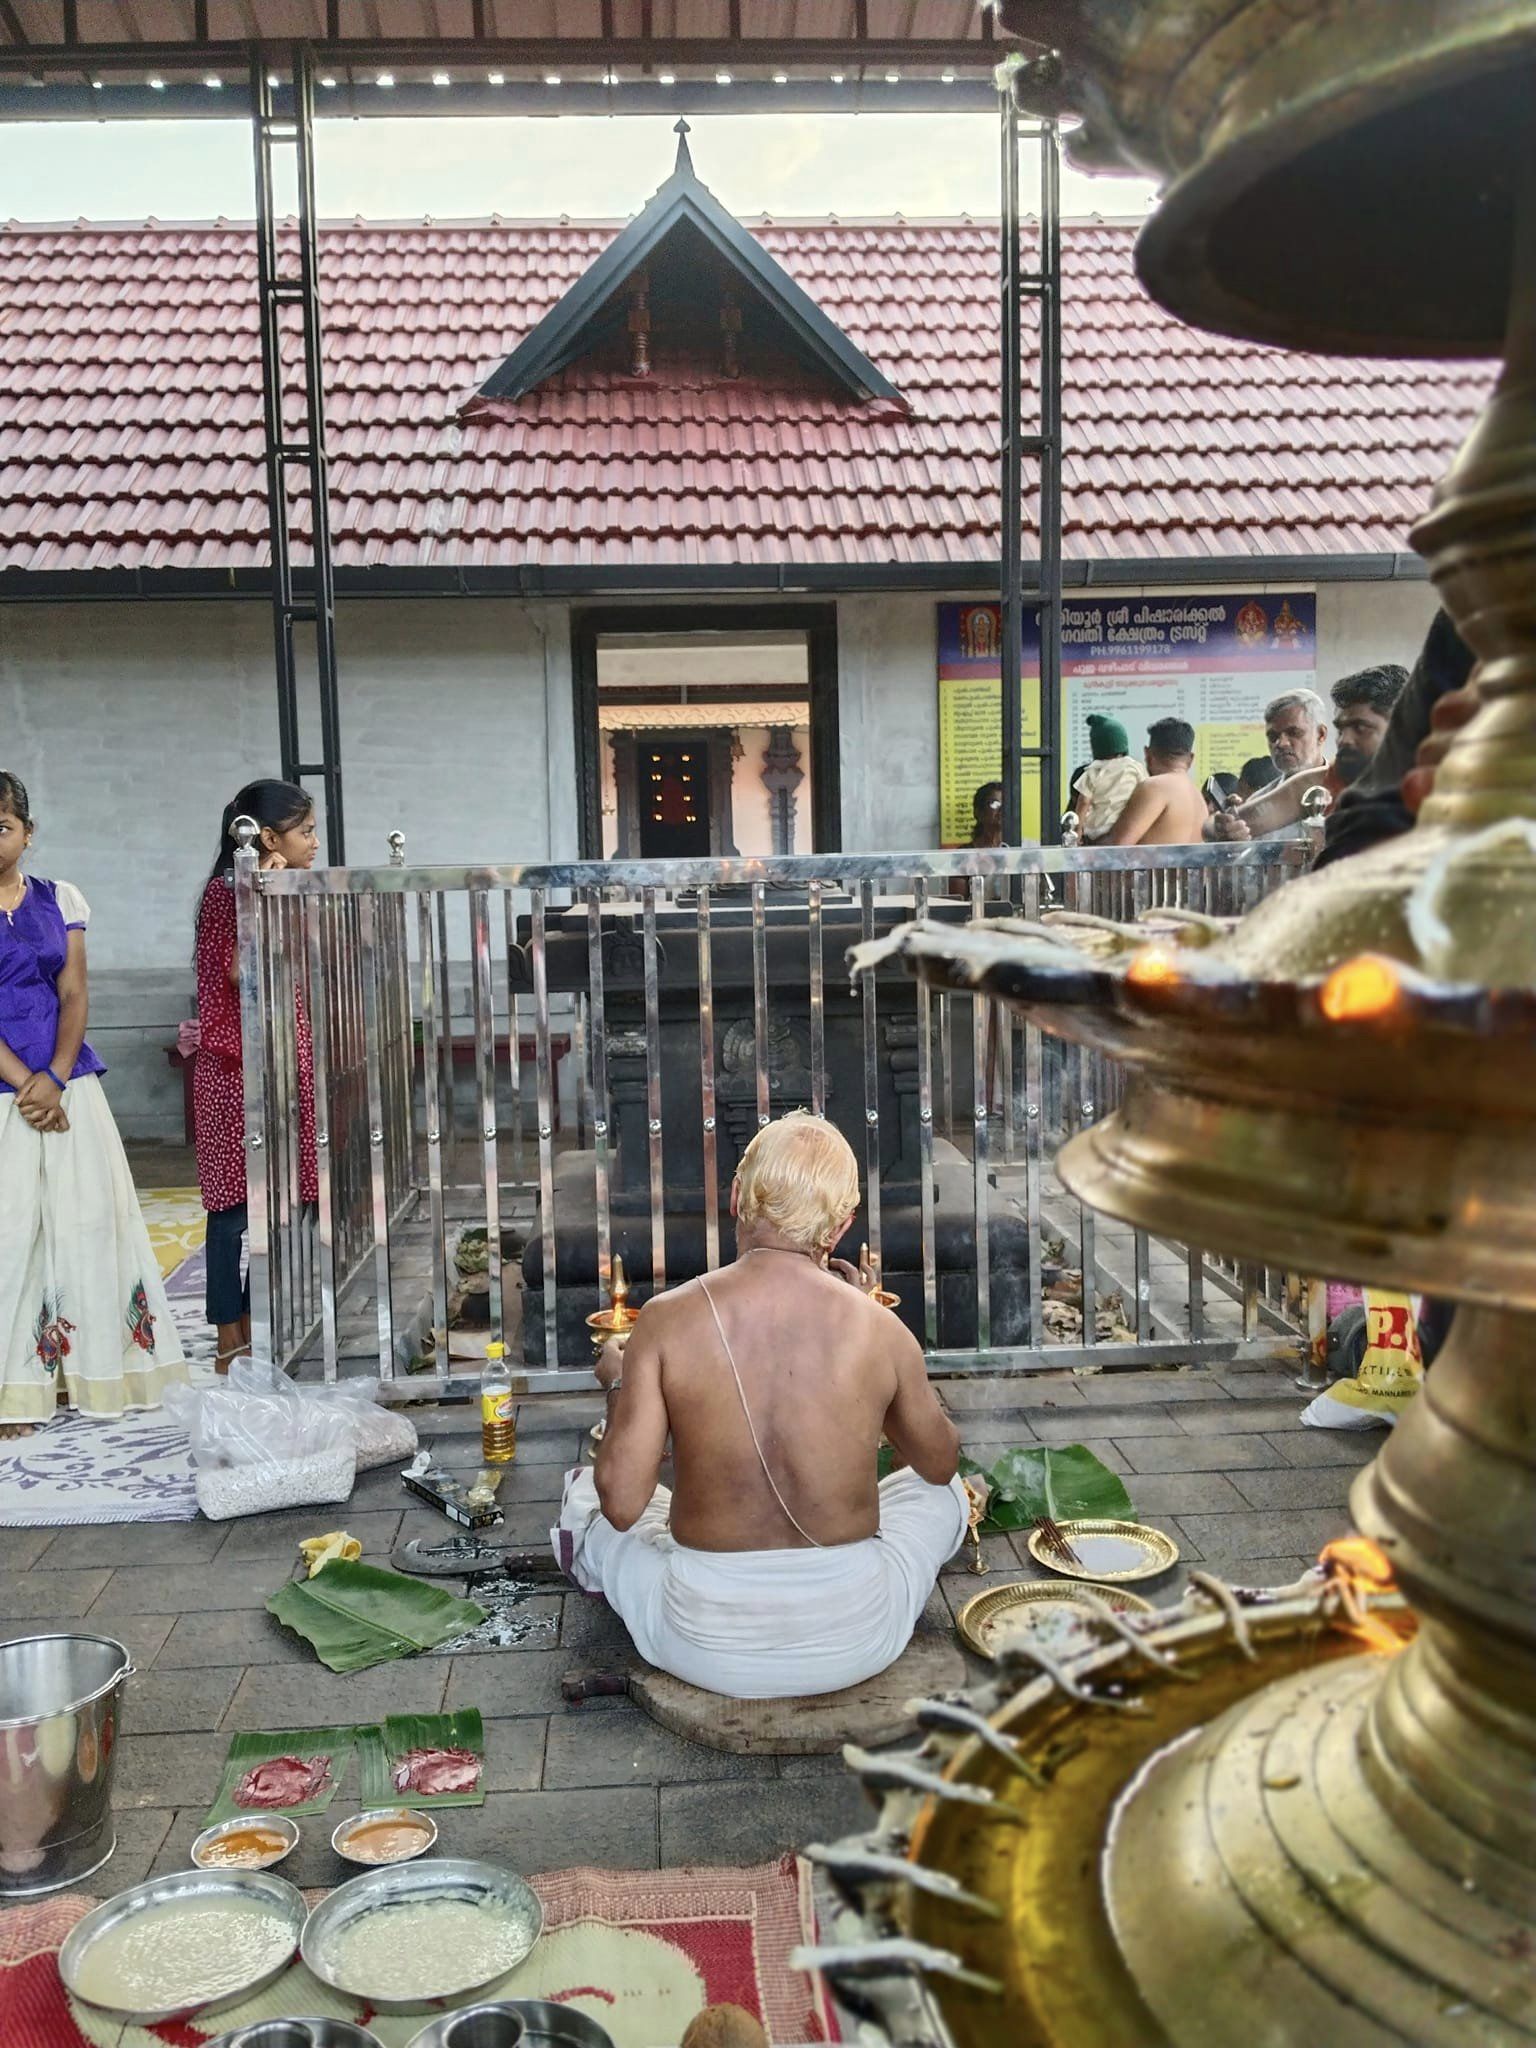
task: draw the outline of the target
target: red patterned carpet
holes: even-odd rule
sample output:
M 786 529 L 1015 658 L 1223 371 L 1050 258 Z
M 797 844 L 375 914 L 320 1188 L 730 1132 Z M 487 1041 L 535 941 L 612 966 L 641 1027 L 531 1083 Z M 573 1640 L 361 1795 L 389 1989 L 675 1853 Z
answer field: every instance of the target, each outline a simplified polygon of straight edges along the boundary
M 529 1960 L 497 1991 L 501 1996 L 556 1999 L 587 2011 L 610 2032 L 618 2048 L 651 2048 L 678 2041 L 690 2018 L 707 2003 L 731 2002 L 758 2015 L 776 2047 L 837 2039 L 820 1987 L 788 1966 L 794 1945 L 816 1938 L 808 1870 L 793 1857 L 755 1867 L 629 1873 L 577 1868 L 531 1879 L 545 1909 L 545 1934 Z M 305 2014 L 360 2018 L 388 2048 L 402 2048 L 425 2023 L 423 2014 L 377 2016 L 324 1990 L 299 1964 L 247 2004 L 202 2018 L 143 2029 L 121 2024 L 70 2001 L 59 1979 L 55 1956 L 71 1926 L 95 1901 L 75 1893 L 0 1911 L 0 2042 L 7 2048 L 199 2048 L 224 2032 L 262 2018 Z

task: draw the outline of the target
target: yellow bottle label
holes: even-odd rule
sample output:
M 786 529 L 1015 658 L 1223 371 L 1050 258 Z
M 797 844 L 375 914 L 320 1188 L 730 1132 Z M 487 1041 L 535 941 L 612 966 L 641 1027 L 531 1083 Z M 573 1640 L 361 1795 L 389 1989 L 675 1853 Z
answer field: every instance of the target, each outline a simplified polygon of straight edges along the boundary
M 511 1424 L 514 1419 L 514 1401 L 512 1390 L 508 1389 L 482 1391 L 481 1408 L 483 1426 L 501 1426 Z

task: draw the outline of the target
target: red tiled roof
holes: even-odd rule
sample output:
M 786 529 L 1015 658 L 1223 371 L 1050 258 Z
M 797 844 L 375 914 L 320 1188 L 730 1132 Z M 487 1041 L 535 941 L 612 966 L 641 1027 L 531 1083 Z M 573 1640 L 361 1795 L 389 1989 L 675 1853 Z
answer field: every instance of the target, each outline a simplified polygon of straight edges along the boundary
M 899 389 L 910 410 L 850 403 L 789 366 L 732 382 L 660 350 L 653 377 L 639 382 L 579 361 L 523 400 L 464 411 L 480 384 L 608 243 L 613 228 L 562 224 L 334 227 L 321 235 L 334 554 L 339 567 L 445 567 L 992 563 L 998 552 L 996 233 L 984 224 L 756 225 L 762 243 Z M 1071 222 L 1064 228 L 1064 549 L 1069 560 L 1381 554 L 1398 551 L 1488 387 L 1479 365 L 1333 360 L 1243 344 L 1185 328 L 1150 303 L 1134 279 L 1130 227 Z M 0 240 L 0 567 L 28 571 L 259 567 L 267 561 L 252 235 L 237 227 L 9 227 Z

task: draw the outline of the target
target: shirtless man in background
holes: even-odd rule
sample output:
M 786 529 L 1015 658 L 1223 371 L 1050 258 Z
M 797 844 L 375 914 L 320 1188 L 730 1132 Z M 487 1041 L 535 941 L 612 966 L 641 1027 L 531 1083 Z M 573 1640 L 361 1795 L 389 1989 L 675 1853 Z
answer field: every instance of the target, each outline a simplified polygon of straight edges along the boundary
M 1155 722 L 1148 729 L 1144 757 L 1149 776 L 1132 794 L 1105 844 L 1115 845 L 1146 844 L 1195 844 L 1201 841 L 1207 815 L 1206 801 L 1192 778 L 1194 754 L 1194 730 L 1186 721 L 1171 716 Z
M 742 1699 L 836 1691 L 886 1668 L 904 1649 L 941 1568 L 965 1537 L 968 1503 L 956 1474 L 959 1439 L 929 1384 L 922 1349 L 891 1311 L 873 1302 L 850 1267 L 828 1264 L 859 1203 L 857 1163 L 845 1139 L 825 1121 L 798 1113 L 762 1129 L 744 1154 L 730 1200 L 738 1231 L 735 1263 L 651 1300 L 624 1346 L 607 1346 L 595 1371 L 608 1392 L 608 1424 L 594 1470 L 570 1474 L 554 1540 L 559 1560 L 585 1590 L 604 1593 L 649 1661 L 693 1683 Z M 877 1484 L 877 1454 L 883 1434 L 904 1466 Z M 675 1488 L 657 1483 L 671 1435 Z

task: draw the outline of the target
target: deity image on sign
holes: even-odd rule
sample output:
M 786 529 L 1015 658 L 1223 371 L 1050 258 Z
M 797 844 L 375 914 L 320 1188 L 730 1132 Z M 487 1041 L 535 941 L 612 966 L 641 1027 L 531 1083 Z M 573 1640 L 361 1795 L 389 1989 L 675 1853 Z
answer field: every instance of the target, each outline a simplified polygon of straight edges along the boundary
M 1273 626 L 1274 643 L 1279 647 L 1290 648 L 1295 647 L 1305 632 L 1304 624 L 1293 614 L 1288 598 L 1283 600 Z
M 963 610 L 960 619 L 960 646 L 962 658 L 970 660 L 997 659 L 1000 649 L 1000 609 L 993 605 L 980 605 Z
M 1262 644 L 1266 637 L 1269 629 L 1268 617 L 1263 607 L 1256 600 L 1251 600 L 1237 612 L 1235 627 L 1238 641 L 1245 646 L 1254 646 Z

